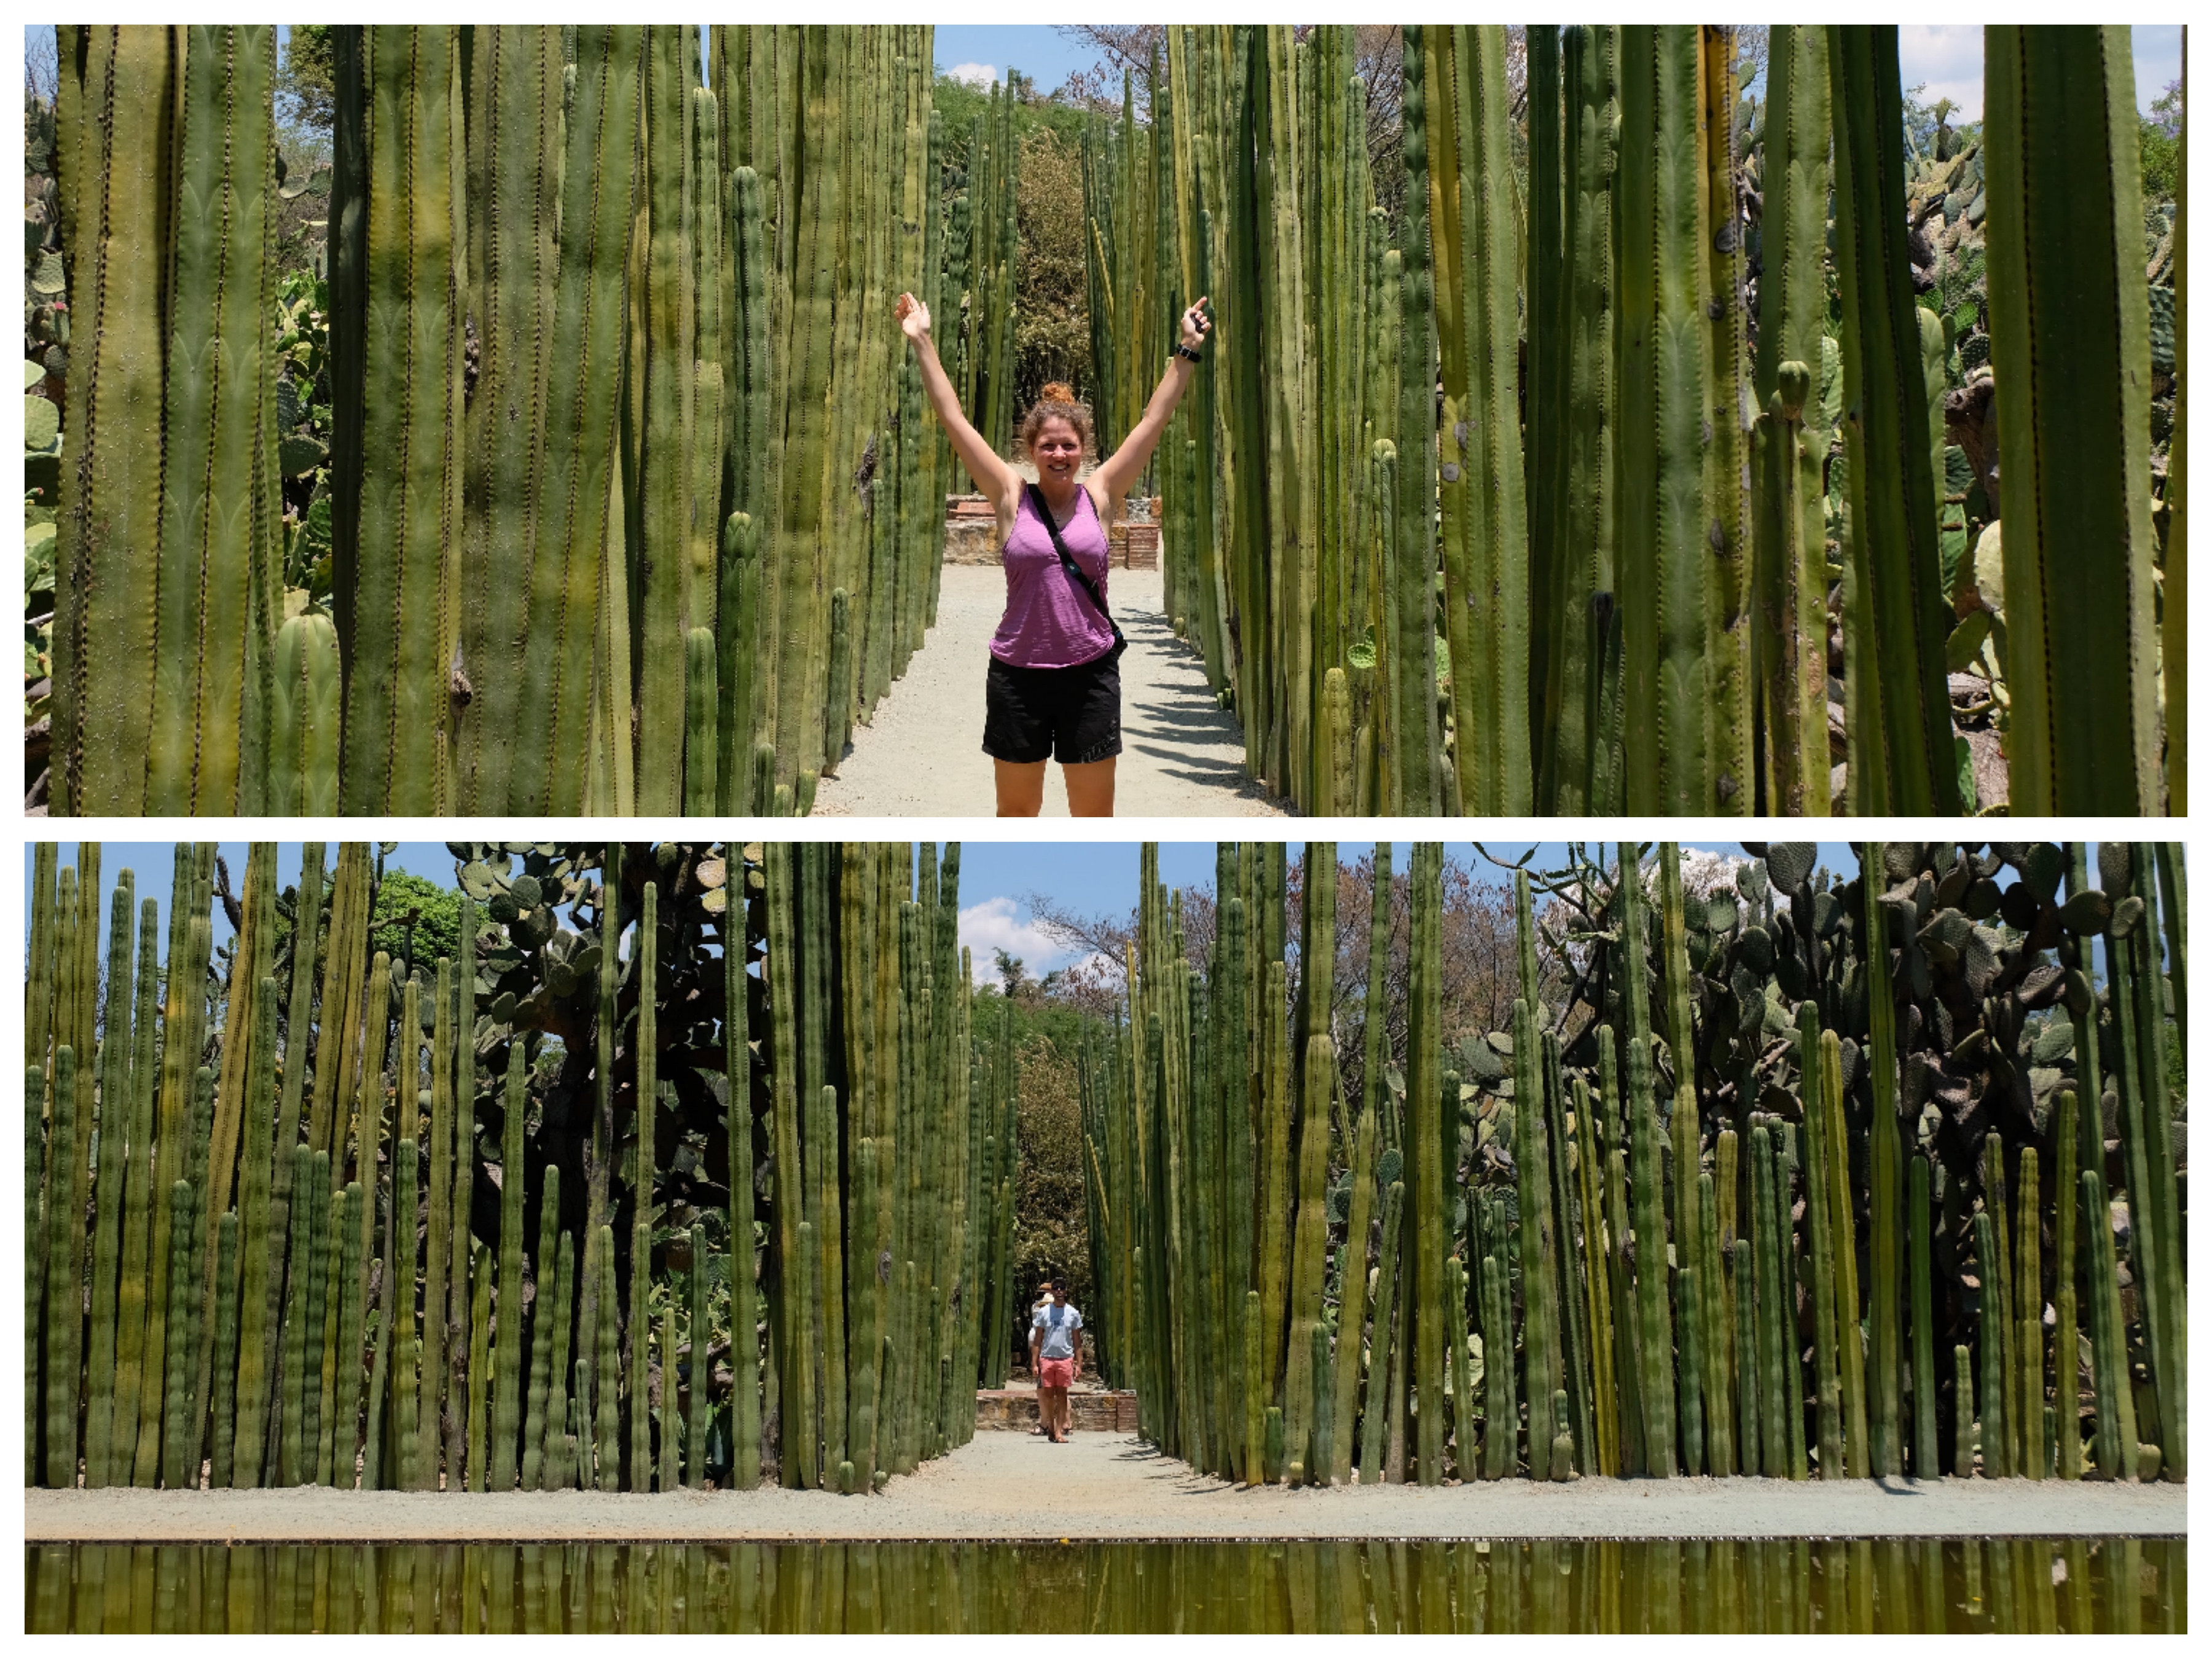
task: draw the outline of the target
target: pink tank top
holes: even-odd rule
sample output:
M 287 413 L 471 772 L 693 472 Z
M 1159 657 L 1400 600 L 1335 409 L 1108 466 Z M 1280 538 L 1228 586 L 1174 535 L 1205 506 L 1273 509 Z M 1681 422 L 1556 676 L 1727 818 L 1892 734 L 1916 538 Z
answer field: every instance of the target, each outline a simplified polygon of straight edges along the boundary
M 1007 606 L 988 649 L 994 657 L 1013 666 L 1039 669 L 1063 668 L 1090 663 L 1113 648 L 1113 633 L 1097 605 L 1062 568 L 1048 528 L 1038 516 L 1030 490 L 1024 487 L 1018 501 L 1014 524 L 1001 554 L 1007 586 Z M 1070 554 L 1105 598 L 1109 560 L 1108 538 L 1087 489 L 1079 490 L 1077 508 L 1060 532 Z

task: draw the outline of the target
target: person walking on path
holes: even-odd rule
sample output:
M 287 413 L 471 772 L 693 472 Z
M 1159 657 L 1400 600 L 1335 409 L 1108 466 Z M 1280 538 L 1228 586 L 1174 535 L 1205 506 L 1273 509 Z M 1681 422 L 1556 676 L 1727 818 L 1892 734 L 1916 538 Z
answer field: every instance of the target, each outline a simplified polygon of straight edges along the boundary
M 1038 1379 L 1041 1418 L 1047 1437 L 1055 1443 L 1063 1443 L 1072 1432 L 1067 1395 L 1079 1365 L 1080 1335 L 1083 1323 L 1079 1311 L 1068 1302 L 1064 1281 L 1054 1280 L 1051 1302 L 1034 1311 L 1030 1337 L 1032 1368 Z
M 973 482 L 995 509 L 1007 587 L 1006 609 L 989 648 L 983 750 L 994 758 L 998 817 L 1037 816 L 1042 806 L 1046 760 L 1060 761 L 1072 817 L 1113 815 L 1115 760 L 1121 750 L 1119 658 L 1125 643 L 1107 608 L 1108 528 L 1158 445 L 1199 361 L 1212 325 L 1204 297 L 1183 312 L 1176 351 L 1141 419 L 1115 453 L 1084 476 L 1081 466 L 1093 443 L 1089 416 L 1063 383 L 1048 384 L 1024 419 L 1019 443 L 1038 471 L 1035 485 L 998 454 L 969 422 L 934 349 L 927 305 L 902 292 L 894 313 L 916 354 L 928 399 Z
M 1032 1334 L 1036 1318 L 1043 1310 L 1051 1305 L 1053 1298 L 1053 1280 L 1046 1279 L 1039 1284 L 1029 1313 Z M 1044 1435 L 1048 1431 L 1041 1410 L 1038 1423 L 1030 1431 L 1033 1435 Z M 1030 1346 L 1032 1376 L 1036 1375 L 1035 1344 L 1033 1340 Z

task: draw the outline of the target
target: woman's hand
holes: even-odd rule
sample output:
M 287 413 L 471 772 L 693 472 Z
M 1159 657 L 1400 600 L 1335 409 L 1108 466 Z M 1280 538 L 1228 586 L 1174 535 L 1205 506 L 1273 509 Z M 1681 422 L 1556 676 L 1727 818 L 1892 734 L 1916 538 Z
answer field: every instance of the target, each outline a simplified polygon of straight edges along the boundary
M 928 337 L 931 327 L 931 317 L 927 306 L 909 293 L 901 293 L 895 304 L 895 315 L 906 337 L 917 343 Z
M 1209 302 L 1207 297 L 1203 296 L 1183 312 L 1181 318 L 1181 344 L 1194 352 L 1201 350 L 1212 326 L 1212 319 L 1205 313 Z

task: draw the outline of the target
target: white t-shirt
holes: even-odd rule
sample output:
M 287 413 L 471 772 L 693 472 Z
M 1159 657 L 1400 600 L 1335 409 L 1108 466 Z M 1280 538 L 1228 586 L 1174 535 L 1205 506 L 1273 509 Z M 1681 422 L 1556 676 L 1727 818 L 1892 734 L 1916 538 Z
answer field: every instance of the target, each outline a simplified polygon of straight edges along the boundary
M 1082 1316 L 1073 1304 L 1046 1304 L 1035 1311 L 1031 1328 L 1042 1333 L 1040 1358 L 1054 1360 L 1073 1358 L 1075 1352 L 1075 1337 L 1083 1327 Z

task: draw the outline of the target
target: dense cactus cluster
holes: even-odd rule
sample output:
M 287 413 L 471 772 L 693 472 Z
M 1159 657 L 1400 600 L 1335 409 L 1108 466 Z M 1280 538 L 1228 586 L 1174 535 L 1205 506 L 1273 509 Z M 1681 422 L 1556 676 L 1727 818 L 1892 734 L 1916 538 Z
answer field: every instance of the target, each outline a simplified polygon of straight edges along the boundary
M 61 416 L 72 441 L 57 508 L 52 808 L 58 812 L 804 812 L 851 730 L 902 670 L 932 617 L 949 452 L 920 417 L 919 382 L 887 315 L 902 288 L 940 293 L 956 319 L 975 267 L 978 304 L 957 343 L 971 385 L 994 386 L 1004 427 L 1013 214 L 1007 133 L 981 147 L 986 230 L 968 231 L 965 192 L 944 189 L 928 27 L 714 27 L 703 58 L 693 26 L 340 26 L 325 282 L 315 283 L 331 334 L 327 384 L 297 385 L 273 350 L 276 34 L 270 27 L 64 26 L 51 148 L 60 187 L 33 289 L 75 299 L 38 325 L 76 340 Z M 307 509 L 330 540 L 329 580 L 288 590 L 281 485 L 293 410 L 307 396 L 331 410 L 327 493 Z
M 2152 812 L 2186 805 L 2179 465 L 2154 475 L 2154 392 L 2139 371 L 2166 340 L 2162 387 L 2179 380 L 2183 294 L 2172 232 L 2145 258 L 2131 63 L 2125 27 L 1990 30 L 1990 116 L 1980 141 L 1908 168 L 1895 29 L 1774 25 L 1763 94 L 1725 26 L 1530 27 L 1525 112 L 1508 97 L 1504 25 L 1405 27 L 1398 178 L 1370 177 L 1349 27 L 1170 26 L 1146 134 L 1127 118 L 1088 175 L 1095 378 L 1115 413 L 1132 284 L 1163 317 L 1181 295 L 1212 295 L 1221 343 L 1162 453 L 1168 606 L 1244 723 L 1248 769 L 1310 812 L 1945 812 L 1985 805 L 1964 729 L 1991 718 L 2004 738 L 2013 803 L 2033 811 Z M 1996 526 L 1995 434 L 1966 372 L 1995 383 L 2020 485 L 2011 532 Z M 2094 324 L 2037 294 L 2100 293 Z M 2095 97 L 2041 96 L 2039 77 L 2097 87 Z M 1968 500 L 1985 506 L 1980 547 L 1969 546 Z M 2096 211 L 2036 211 L 2045 191 Z
M 1413 849 L 1410 938 L 1394 946 L 1377 898 L 1358 1101 L 1343 1098 L 1326 986 L 1335 956 L 1334 847 L 1311 843 L 1292 936 L 1280 848 L 1221 848 L 1215 935 L 1200 972 L 1185 957 L 1180 896 L 1159 888 L 1148 852 L 1128 1013 L 1099 1048 L 1086 1122 L 1107 1370 L 1139 1391 L 1146 1435 L 1208 1471 L 1253 1483 L 1571 1477 L 1586 1474 L 2186 1479 L 2187 1367 L 2182 1235 L 2185 883 L 2177 848 L 2083 846 L 1867 844 L 1856 878 L 1816 874 L 1810 845 L 1754 845 L 1729 890 L 1689 893 L 1674 845 L 1647 870 L 1635 845 L 1546 878 L 1540 915 L 1526 870 L 1517 872 L 1519 993 L 1511 1030 L 1447 1042 L 1440 1027 L 1438 848 Z M 1403 1056 L 1389 1050 L 1382 965 L 1395 948 L 1407 960 Z
M 781 1482 L 862 1492 L 970 1435 L 988 1306 L 1006 1322 L 1012 1161 L 1008 1059 L 971 1062 L 967 963 L 956 942 L 958 848 L 822 843 L 797 847 L 459 845 L 458 957 L 410 965 L 384 947 L 410 935 L 371 924 L 382 861 L 362 845 L 306 847 L 297 888 L 278 891 L 275 846 L 255 844 L 235 900 L 209 845 L 178 848 L 164 951 L 155 901 L 117 873 L 102 954 L 100 849 L 87 844 L 66 870 L 48 842 L 34 854 L 27 999 L 26 1479 L 29 1485 L 633 1491 Z M 234 936 L 212 951 L 213 898 L 220 892 Z

